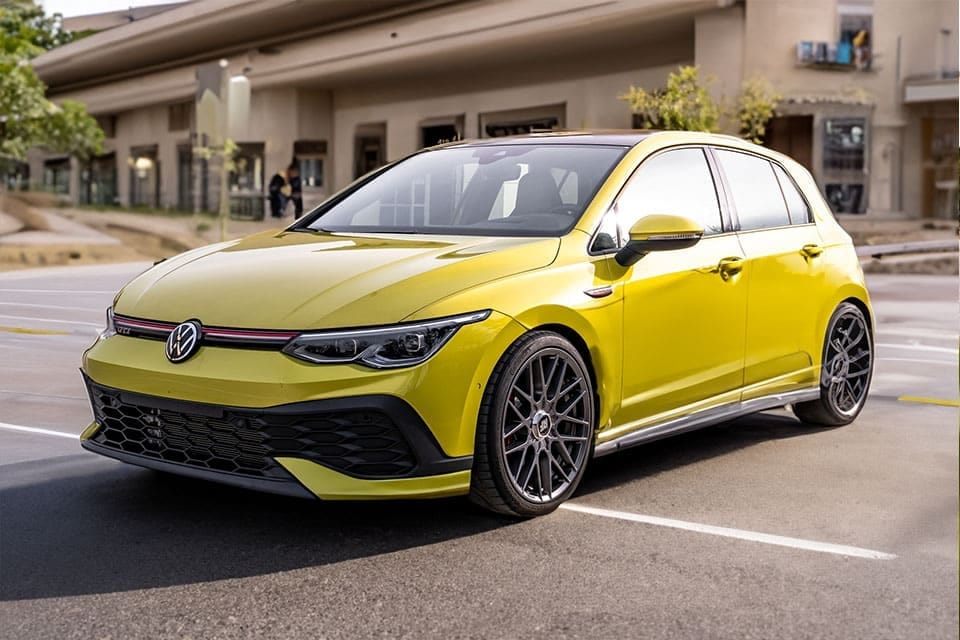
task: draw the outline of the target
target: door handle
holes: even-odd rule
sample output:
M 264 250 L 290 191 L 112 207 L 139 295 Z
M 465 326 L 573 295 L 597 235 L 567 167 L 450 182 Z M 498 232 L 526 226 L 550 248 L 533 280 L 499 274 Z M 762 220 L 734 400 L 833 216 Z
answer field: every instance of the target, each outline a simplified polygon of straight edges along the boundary
M 821 255 L 824 249 L 818 244 L 808 244 L 801 247 L 801 252 L 806 259 L 815 258 Z
M 744 259 L 734 256 L 732 257 L 727 257 L 720 260 L 717 267 L 717 270 L 724 281 L 728 280 L 742 271 L 744 263 Z

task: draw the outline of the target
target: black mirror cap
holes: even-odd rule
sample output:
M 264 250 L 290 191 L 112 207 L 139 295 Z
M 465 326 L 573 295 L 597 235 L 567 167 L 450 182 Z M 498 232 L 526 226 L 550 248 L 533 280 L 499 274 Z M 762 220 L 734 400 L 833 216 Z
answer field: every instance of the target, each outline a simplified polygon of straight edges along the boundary
M 651 236 L 643 240 L 630 240 L 624 247 L 619 250 L 615 256 L 617 263 L 625 267 L 633 265 L 648 253 L 655 251 L 677 250 L 691 247 L 697 244 L 702 236 L 698 234 L 677 234 L 673 235 Z

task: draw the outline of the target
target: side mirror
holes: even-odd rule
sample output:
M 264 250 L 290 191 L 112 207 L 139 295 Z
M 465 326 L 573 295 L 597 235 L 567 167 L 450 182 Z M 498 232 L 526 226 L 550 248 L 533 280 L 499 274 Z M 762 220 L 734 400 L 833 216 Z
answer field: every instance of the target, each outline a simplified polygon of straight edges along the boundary
M 614 255 L 617 263 L 625 267 L 633 265 L 649 252 L 682 249 L 695 245 L 702 237 L 704 230 L 700 224 L 685 217 L 669 215 L 649 215 L 638 220 L 630 229 L 630 238 L 627 244 Z

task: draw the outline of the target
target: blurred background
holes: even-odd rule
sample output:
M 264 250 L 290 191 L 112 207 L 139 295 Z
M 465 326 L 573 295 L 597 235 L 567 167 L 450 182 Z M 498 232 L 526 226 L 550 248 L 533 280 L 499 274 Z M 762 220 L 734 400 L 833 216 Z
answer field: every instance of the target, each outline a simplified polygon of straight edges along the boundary
M 958 148 L 958 3 L 954 0 L 248 0 L 198 0 L 109 9 L 119 2 L 46 0 L 44 14 L 64 13 L 56 28 L 69 35 L 28 59 L 53 104 L 74 101 L 83 105 L 103 132 L 102 143 L 87 154 L 36 146 L 4 163 L 6 189 L 52 192 L 66 202 L 87 207 L 193 212 L 218 210 L 225 191 L 232 217 L 258 219 L 270 213 L 266 197 L 271 177 L 296 165 L 307 208 L 371 170 L 426 146 L 452 140 L 561 129 L 662 127 L 669 120 L 642 98 L 663 98 L 671 78 L 692 70 L 694 85 L 685 98 L 707 95 L 712 113 L 695 113 L 682 128 L 703 128 L 751 137 L 789 154 L 810 169 L 835 212 L 872 218 L 956 220 Z M 241 103 L 228 131 L 228 101 Z

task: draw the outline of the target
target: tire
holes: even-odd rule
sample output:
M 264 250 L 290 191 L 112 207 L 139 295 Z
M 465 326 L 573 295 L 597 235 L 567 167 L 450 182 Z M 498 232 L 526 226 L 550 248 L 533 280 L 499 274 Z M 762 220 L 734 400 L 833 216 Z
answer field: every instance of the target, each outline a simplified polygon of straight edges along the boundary
M 820 399 L 796 404 L 793 408 L 795 415 L 803 422 L 824 426 L 839 426 L 849 424 L 858 416 L 865 403 L 871 381 L 874 356 L 874 345 L 869 323 L 861 309 L 852 303 L 844 302 L 839 305 L 830 319 L 824 341 L 820 383 Z
M 553 332 L 535 331 L 523 336 L 507 349 L 492 373 L 485 390 L 478 417 L 470 497 L 473 502 L 494 512 L 518 517 L 534 517 L 552 512 L 576 491 L 592 453 L 596 401 L 589 371 L 582 357 L 568 340 Z

